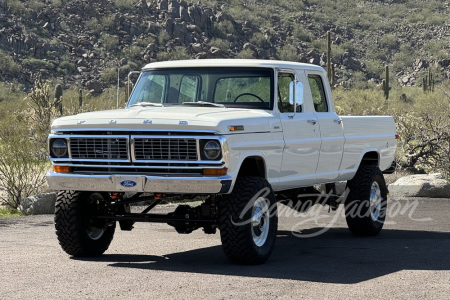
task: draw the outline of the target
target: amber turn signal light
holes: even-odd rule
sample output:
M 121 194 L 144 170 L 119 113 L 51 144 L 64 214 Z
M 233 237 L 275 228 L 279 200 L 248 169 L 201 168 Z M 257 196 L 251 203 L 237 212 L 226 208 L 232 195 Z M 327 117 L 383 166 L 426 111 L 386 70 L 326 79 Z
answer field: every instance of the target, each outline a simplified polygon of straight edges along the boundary
M 223 168 L 219 169 L 203 169 L 203 175 L 207 176 L 208 175 L 213 175 L 217 176 L 226 175 L 227 173 L 227 168 Z
M 69 166 L 59 166 L 55 165 L 54 167 L 53 165 L 53 169 L 55 172 L 64 173 L 69 173 L 71 170 Z

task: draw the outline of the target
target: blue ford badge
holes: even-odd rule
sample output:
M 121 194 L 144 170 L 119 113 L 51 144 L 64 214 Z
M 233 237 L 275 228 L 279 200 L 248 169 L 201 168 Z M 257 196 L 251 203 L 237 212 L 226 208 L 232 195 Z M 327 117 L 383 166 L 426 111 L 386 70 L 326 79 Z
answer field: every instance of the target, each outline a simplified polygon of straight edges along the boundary
M 137 185 L 138 184 L 134 181 L 130 180 L 124 180 L 120 182 L 121 185 L 125 187 L 133 187 Z

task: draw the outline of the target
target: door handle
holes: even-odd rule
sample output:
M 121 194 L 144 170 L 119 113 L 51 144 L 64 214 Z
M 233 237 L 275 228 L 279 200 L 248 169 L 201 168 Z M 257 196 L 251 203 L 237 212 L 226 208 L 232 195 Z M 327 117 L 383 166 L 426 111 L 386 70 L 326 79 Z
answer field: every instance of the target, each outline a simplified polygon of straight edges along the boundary
M 317 120 L 311 119 L 309 120 L 307 120 L 307 122 L 313 125 L 315 125 L 317 122 Z
M 343 123 L 342 122 L 342 119 L 334 119 L 334 123 L 335 122 L 339 124 Z

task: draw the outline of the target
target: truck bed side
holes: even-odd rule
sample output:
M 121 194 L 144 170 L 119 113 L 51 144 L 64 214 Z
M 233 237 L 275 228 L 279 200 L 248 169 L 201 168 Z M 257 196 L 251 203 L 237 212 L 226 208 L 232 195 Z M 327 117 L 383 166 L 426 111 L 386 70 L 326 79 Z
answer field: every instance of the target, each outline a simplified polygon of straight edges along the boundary
M 396 129 L 394 119 L 389 116 L 345 116 L 341 118 L 343 122 L 344 134 L 345 139 L 343 156 L 340 169 L 341 171 L 340 180 L 350 180 L 354 175 L 365 155 L 371 152 L 378 153 L 378 164 L 381 170 L 389 168 L 394 158 L 396 146 Z

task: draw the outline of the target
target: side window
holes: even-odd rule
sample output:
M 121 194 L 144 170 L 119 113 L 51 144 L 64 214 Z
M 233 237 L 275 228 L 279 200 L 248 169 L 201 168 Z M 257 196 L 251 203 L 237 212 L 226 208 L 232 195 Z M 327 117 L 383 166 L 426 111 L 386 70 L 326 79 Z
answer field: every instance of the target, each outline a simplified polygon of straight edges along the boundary
M 308 75 L 308 79 L 312 95 L 313 102 L 314 106 L 316 112 L 328 112 L 328 107 L 326 98 L 323 84 L 322 79 L 319 75 Z
M 278 76 L 278 104 L 280 112 L 284 113 L 289 112 L 294 112 L 294 105 L 290 99 L 293 99 L 293 91 L 292 87 L 294 83 L 294 75 L 289 73 L 280 73 Z
M 179 99 L 179 103 L 186 102 L 193 102 L 197 100 L 197 94 L 199 89 L 200 81 L 200 77 L 196 75 L 185 75 L 182 79 L 180 84 Z
M 280 112 L 284 113 L 289 112 L 294 112 L 294 98 L 297 103 L 297 112 L 302 112 L 303 94 L 303 85 L 301 82 L 295 83 L 295 75 L 288 73 L 280 73 L 278 76 L 278 104 Z M 295 96 L 294 93 L 294 84 L 295 86 Z

